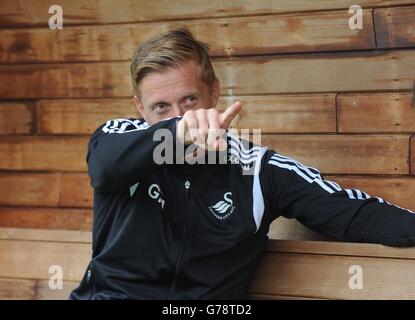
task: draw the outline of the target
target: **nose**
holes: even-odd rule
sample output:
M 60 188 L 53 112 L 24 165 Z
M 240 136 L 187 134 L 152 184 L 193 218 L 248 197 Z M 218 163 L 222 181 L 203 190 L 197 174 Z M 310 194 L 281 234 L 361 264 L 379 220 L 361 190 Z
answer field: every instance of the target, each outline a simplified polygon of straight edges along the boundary
M 185 110 L 179 106 L 177 105 L 173 105 L 173 112 L 175 116 L 183 116 L 185 112 Z

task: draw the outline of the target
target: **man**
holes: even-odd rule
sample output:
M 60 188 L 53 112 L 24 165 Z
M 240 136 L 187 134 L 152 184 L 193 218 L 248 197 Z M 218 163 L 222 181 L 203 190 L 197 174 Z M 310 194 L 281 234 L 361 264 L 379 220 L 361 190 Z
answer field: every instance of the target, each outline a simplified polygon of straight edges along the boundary
M 396 246 L 409 246 L 415 244 L 415 216 L 413 212 L 393 205 L 359 190 L 343 189 L 336 182 L 324 180 L 317 169 L 308 167 L 273 150 L 246 143 L 232 135 L 224 136 L 215 134 L 221 129 L 225 131 L 242 107 L 238 100 L 222 113 L 215 108 L 220 94 L 220 85 L 209 59 L 207 45 L 198 41 L 185 29 L 176 29 L 141 44 L 133 57 L 131 71 L 135 92 L 134 103 L 145 119 L 117 119 L 106 122 L 90 137 L 87 159 L 94 195 L 93 257 L 78 288 L 71 293 L 70 299 L 204 299 L 243 298 L 255 267 L 267 245 L 269 226 L 279 216 L 296 219 L 313 230 L 344 241 L 381 243 Z M 186 159 L 201 159 L 213 153 L 227 155 L 225 163 L 207 164 L 190 164 L 178 157 L 171 163 L 159 163 L 155 160 L 156 150 L 162 141 L 154 137 L 160 130 L 169 131 L 174 139 L 164 138 L 176 151 L 192 142 L 196 143 L 195 152 L 186 153 Z M 252 175 L 244 171 L 253 167 Z

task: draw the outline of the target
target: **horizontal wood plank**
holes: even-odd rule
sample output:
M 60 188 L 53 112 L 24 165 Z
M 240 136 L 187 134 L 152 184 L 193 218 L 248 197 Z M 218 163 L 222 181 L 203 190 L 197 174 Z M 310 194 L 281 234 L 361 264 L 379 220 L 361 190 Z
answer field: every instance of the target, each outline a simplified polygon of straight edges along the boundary
M 415 247 L 393 247 L 370 243 L 356 243 L 344 242 L 322 241 L 285 240 L 276 240 L 274 241 L 269 241 L 267 252 L 292 253 L 317 254 L 327 255 L 350 256 L 380 258 L 394 258 L 415 260 Z
M 41 100 L 36 103 L 37 111 L 37 118 L 38 132 L 42 134 L 91 134 L 101 125 L 110 119 L 123 118 L 128 118 L 130 117 L 137 118 L 139 115 L 136 109 L 132 98 L 128 99 L 82 99 L 76 100 L 70 99 L 48 100 Z
M 210 52 L 213 56 L 281 53 L 285 52 L 326 51 L 334 51 L 376 48 L 375 43 L 372 14 L 370 10 L 365 10 L 363 16 L 364 28 L 360 30 L 353 30 L 347 27 L 348 19 L 350 15 L 347 10 L 336 12 L 315 12 L 306 14 L 272 15 L 236 18 L 149 23 L 112 25 L 95 27 L 91 26 L 67 27 L 57 32 L 48 28 L 0 30 L 0 36 L 2 43 L 0 50 L 0 62 L 5 63 L 40 62 L 124 60 L 129 61 L 139 44 L 168 30 L 180 27 L 187 27 L 197 39 L 210 45 Z M 261 37 L 258 37 L 258 30 L 261 30 Z
M 383 48 L 413 47 L 415 46 L 415 7 L 398 7 L 394 8 L 389 8 L 375 9 L 374 16 L 377 44 L 378 47 Z
M 294 56 L 272 56 L 240 58 L 231 61 L 224 59 L 217 59 L 214 63 L 218 77 L 222 83 L 222 91 L 228 95 L 249 94 L 285 93 L 304 92 L 333 92 L 383 90 L 412 89 L 415 66 L 415 55 L 413 50 L 400 51 L 368 52 L 302 55 Z
M 15 206 L 31 206 L 64 207 L 91 208 L 93 204 L 93 190 L 89 182 L 89 177 L 87 173 L 48 173 L 4 172 L 0 174 L 0 189 L 4 190 L 0 195 L 0 205 Z M 65 214 L 61 217 L 64 219 Z
M 302 296 L 309 297 L 339 299 L 415 299 L 413 289 L 415 282 L 414 260 L 370 258 L 363 257 L 307 254 L 276 253 L 265 255 L 257 270 L 249 291 L 253 293 Z M 353 290 L 349 288 L 349 280 L 351 276 L 348 269 L 353 265 L 361 266 L 363 273 L 363 288 L 359 290 Z
M 415 50 L 405 50 L 403 51 L 390 51 L 302 55 L 290 56 L 260 56 L 229 59 L 216 59 L 213 63 L 217 75 L 221 82 L 222 94 L 230 96 L 241 95 L 283 93 L 303 93 L 387 90 L 408 90 L 413 88 L 413 71 L 415 67 Z M 103 62 L 101 63 L 42 64 L 36 65 L 30 64 L 20 65 L 0 65 L 0 96 L 4 98 L 34 98 L 111 97 L 131 97 L 133 92 L 130 80 L 129 62 Z
M 342 174 L 409 174 L 408 156 L 409 136 L 405 135 L 397 135 L 393 136 L 381 135 L 272 135 L 262 135 L 261 144 L 269 147 L 273 149 L 278 153 L 292 158 L 308 166 L 314 167 L 323 173 Z
M 412 93 L 381 93 L 377 94 L 349 94 L 345 95 L 341 94 L 337 96 L 337 110 L 338 128 L 339 132 L 415 132 L 415 109 L 412 105 Z
M 33 106 L 29 103 L 13 102 L 5 102 L 0 104 L 0 134 L 28 134 L 33 133 L 34 125 L 34 110 Z
M 57 206 L 59 199 L 60 185 L 61 173 L 38 173 L 34 174 L 24 173 L 16 173 L 0 173 L 0 204 L 12 206 L 14 205 L 29 206 Z
M 91 208 L 93 205 L 93 189 L 90 183 L 90 179 L 87 173 L 63 173 L 59 199 L 59 206 L 66 207 L 76 207 Z
M 11 170 L 51 170 L 74 171 L 85 171 L 87 167 L 85 158 L 86 158 L 88 138 L 82 137 L 30 136 L 21 137 L 13 136 L 7 137 L 0 137 L 0 169 Z
M 261 133 L 334 133 L 336 129 L 335 94 L 325 94 L 317 95 L 278 95 L 256 96 L 242 96 L 222 97 L 219 102 L 218 109 L 223 111 L 236 100 L 241 100 L 243 107 L 239 114 L 232 123 L 232 126 L 239 129 L 261 129 Z
M 80 243 L 91 244 L 92 240 L 92 231 L 55 230 L 46 229 L 24 228 L 16 228 L 0 227 L 0 240 L 13 240 L 30 241 L 51 242 Z
M 242 102 L 243 108 L 237 120 L 233 123 L 236 128 L 245 128 L 249 129 L 260 128 L 263 133 L 332 132 L 336 132 L 335 94 L 330 94 L 314 95 L 284 95 L 252 96 L 220 97 L 217 109 L 223 110 L 238 99 Z M 109 119 L 134 117 L 142 117 L 136 110 L 132 99 L 79 99 L 75 101 L 70 99 L 46 100 L 37 101 L 37 123 L 39 134 L 90 134 Z
M 127 97 L 131 97 L 133 92 L 130 77 L 129 64 L 122 62 L 104 62 L 106 63 L 72 64 L 42 64 L 20 65 L 0 65 L 0 96 L 4 98 L 22 98 L 69 97 L 67 98 L 80 97 L 114 97 L 118 96 Z
M 68 300 L 70 294 L 73 290 L 79 286 L 79 282 L 75 282 L 65 281 L 62 284 L 62 289 L 51 289 L 49 286 L 49 282 L 45 280 L 36 280 L 36 289 L 35 300 Z
M 327 241 L 333 240 L 323 235 L 313 231 L 309 229 L 303 225 L 298 221 L 294 219 L 289 219 L 282 217 L 280 217 L 271 223 L 269 233 L 268 231 L 268 236 L 270 239 L 299 240 Z
M 160 1 L 141 0 L 139 7 L 135 0 L 125 0 L 121 3 L 115 0 L 86 2 L 82 0 L 64 0 L 59 2 L 64 10 L 64 25 L 86 24 L 123 23 L 130 22 L 181 19 L 214 17 L 275 13 L 340 9 L 347 9 L 356 3 L 352 0 L 321 1 L 297 0 L 291 1 L 277 0 L 248 2 L 244 0 L 235 0 L 231 2 L 216 0 L 207 2 L 199 0 L 195 1 L 182 0 L 173 2 L 164 0 Z M 18 1 L 6 1 L 2 3 L 0 18 L 0 26 L 38 26 L 47 27 L 51 14 L 48 14 L 48 9 L 51 4 L 48 0 L 22 0 Z M 359 5 L 365 8 L 414 3 L 413 0 L 360 0 Z
M 410 149 L 411 153 L 410 155 L 410 159 L 411 165 L 410 163 L 411 169 L 411 175 L 415 175 L 415 135 L 412 135 L 411 140 L 411 144 Z
M 315 298 L 308 298 L 304 297 L 292 296 L 284 295 L 286 296 L 280 295 L 274 295 L 254 294 L 249 294 L 248 292 L 247 297 L 248 299 L 259 300 L 325 300 L 327 299 Z
M 36 281 L 34 280 L 12 279 L 8 279 L 0 278 L 0 300 L 34 300 L 36 297 Z
M 32 207 L 0 207 L 0 228 L 22 228 L 45 229 L 74 230 L 92 230 L 93 213 L 91 209 L 80 209 Z
M 70 281 L 80 281 L 85 271 L 85 269 L 91 257 L 92 252 L 90 244 L 50 242 L 11 240 L 0 240 L 0 277 L 27 279 L 38 279 L 49 280 L 50 276 L 49 270 L 50 266 L 57 265 L 61 266 L 63 270 L 63 280 Z
M 50 289 L 48 281 L 44 280 L 15 279 L 11 278 L 0 278 L 0 300 L 64 300 L 68 299 L 70 292 L 78 286 L 79 282 L 69 282 L 67 281 L 63 282 L 62 289 Z
M 262 138 L 261 144 L 269 147 L 284 155 L 291 157 L 310 166 L 316 167 L 324 173 L 338 173 L 357 174 L 361 173 L 376 174 L 409 174 L 409 136 L 405 135 L 385 136 L 386 135 L 366 136 L 302 135 L 270 135 L 264 134 Z M 86 164 L 85 157 L 86 153 L 87 139 L 83 137 L 60 138 L 48 136 L 42 137 L 18 138 L 12 137 L 0 138 L 0 169 L 27 170 L 52 170 L 75 171 L 86 171 Z

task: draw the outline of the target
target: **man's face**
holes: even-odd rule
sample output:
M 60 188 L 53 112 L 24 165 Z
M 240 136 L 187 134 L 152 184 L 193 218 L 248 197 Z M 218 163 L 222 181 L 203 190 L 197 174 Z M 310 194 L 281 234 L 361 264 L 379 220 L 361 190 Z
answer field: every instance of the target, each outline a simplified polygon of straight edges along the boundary
M 199 73 L 199 67 L 194 60 L 189 60 L 179 67 L 170 67 L 161 73 L 153 72 L 145 76 L 141 81 L 139 87 L 141 97 L 133 96 L 137 109 L 149 124 L 153 124 L 170 117 L 181 116 L 188 110 L 203 108 L 212 108 L 216 107 L 220 91 L 219 80 L 211 88 L 201 80 Z

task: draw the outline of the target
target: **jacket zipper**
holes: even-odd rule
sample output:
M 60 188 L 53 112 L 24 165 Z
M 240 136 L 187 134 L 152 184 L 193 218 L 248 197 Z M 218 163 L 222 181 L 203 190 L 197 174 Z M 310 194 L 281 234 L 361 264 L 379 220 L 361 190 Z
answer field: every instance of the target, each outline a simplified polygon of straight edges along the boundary
M 180 248 L 175 267 L 175 272 L 173 281 L 169 291 L 167 299 L 171 299 L 171 296 L 173 292 L 174 287 L 176 283 L 177 278 L 180 264 L 184 254 L 185 249 L 184 251 L 186 240 L 187 225 L 188 211 L 188 202 L 190 186 L 191 185 L 189 180 L 186 180 L 184 185 L 185 187 L 185 193 L 184 212 L 184 216 L 185 214 L 184 220 L 183 237 L 182 244 Z

